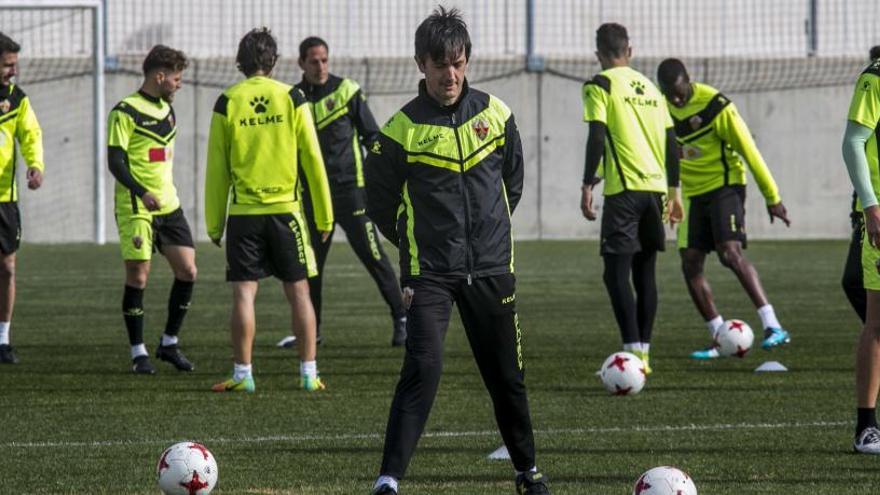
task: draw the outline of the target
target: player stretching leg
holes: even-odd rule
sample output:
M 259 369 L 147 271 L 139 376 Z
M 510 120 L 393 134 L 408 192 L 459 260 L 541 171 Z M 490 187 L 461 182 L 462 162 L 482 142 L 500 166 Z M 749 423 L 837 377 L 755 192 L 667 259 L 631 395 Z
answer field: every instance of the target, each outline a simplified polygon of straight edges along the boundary
M 691 297 L 705 321 L 712 339 L 724 321 L 715 306 L 710 286 L 703 272 L 706 254 L 715 249 L 721 263 L 735 274 L 756 308 L 764 329 L 763 349 L 768 349 L 789 343 L 789 333 L 783 329 L 767 299 L 756 269 L 742 253 L 746 246 L 745 215 L 744 207 L 746 188 L 745 160 L 765 199 L 771 222 L 778 217 L 788 227 L 790 222 L 773 178 L 756 146 L 746 125 L 732 102 L 718 91 L 706 85 L 691 81 L 685 66 L 678 59 L 666 59 L 658 67 L 658 79 L 661 89 L 669 102 L 678 142 L 681 147 L 681 173 L 682 193 L 685 198 L 685 218 L 678 230 L 678 243 L 684 277 Z M 720 356 L 717 345 L 690 354 L 693 359 L 714 359 Z

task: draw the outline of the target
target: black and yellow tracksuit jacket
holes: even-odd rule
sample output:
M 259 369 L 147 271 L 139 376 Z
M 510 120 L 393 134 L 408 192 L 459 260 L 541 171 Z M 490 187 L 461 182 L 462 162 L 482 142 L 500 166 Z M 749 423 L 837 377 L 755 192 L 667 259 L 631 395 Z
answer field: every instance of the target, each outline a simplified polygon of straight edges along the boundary
M 510 217 L 520 198 L 523 184 L 523 159 L 520 137 L 511 111 L 502 101 L 491 95 L 468 87 L 466 81 L 459 102 L 449 107 L 442 107 L 428 95 L 423 80 L 419 88 L 419 95 L 408 103 L 387 122 L 370 151 L 366 164 L 367 213 L 383 234 L 400 248 L 401 279 L 430 275 L 476 278 L 514 272 L 513 240 Z
M 13 202 L 18 201 L 18 192 L 15 182 L 16 149 L 18 149 L 29 168 L 35 168 L 42 172 L 44 168 L 43 157 L 42 132 L 28 97 L 17 85 L 10 84 L 5 86 L 0 85 L 0 203 Z
M 312 85 L 304 79 L 295 86 L 305 95 L 312 113 L 319 140 L 330 187 L 333 194 L 356 187 L 364 187 L 362 146 L 369 146 L 377 137 L 380 128 L 366 103 L 366 99 L 357 83 L 350 79 L 344 79 L 331 74 L 324 85 Z

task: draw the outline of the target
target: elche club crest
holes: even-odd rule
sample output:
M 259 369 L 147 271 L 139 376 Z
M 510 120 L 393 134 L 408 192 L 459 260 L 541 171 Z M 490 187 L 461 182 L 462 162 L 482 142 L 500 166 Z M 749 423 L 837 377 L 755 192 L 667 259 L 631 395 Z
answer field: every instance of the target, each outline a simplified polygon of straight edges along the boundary
M 8 99 L 3 99 L 5 100 L 0 101 L 0 113 L 8 113 L 11 107 L 11 104 Z
M 326 98 L 324 104 L 327 111 L 333 111 L 336 106 L 336 102 L 334 98 L 330 97 Z
M 472 125 L 472 127 L 476 135 L 480 140 L 484 140 L 487 136 L 489 132 L 489 124 L 487 120 L 480 118 L 475 121 Z

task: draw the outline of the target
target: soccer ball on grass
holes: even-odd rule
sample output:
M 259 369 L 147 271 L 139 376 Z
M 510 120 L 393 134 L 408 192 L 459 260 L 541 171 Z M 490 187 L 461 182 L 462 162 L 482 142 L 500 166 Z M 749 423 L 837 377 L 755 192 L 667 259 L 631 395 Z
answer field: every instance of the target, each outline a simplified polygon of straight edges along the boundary
M 693 481 L 688 474 L 677 468 L 669 466 L 661 466 L 650 469 L 640 476 L 633 488 L 632 495 L 697 495 L 697 490 Z
M 615 395 L 633 395 L 639 393 L 644 386 L 646 379 L 645 368 L 644 364 L 640 358 L 633 354 L 628 352 L 617 352 L 608 357 L 603 364 L 599 373 L 602 383 L 609 392 Z
M 161 455 L 156 467 L 158 486 L 165 495 L 208 495 L 216 485 L 218 477 L 218 468 L 213 454 L 204 446 L 195 442 L 181 442 L 168 447 Z
M 715 340 L 718 346 L 718 350 L 721 355 L 727 357 L 731 356 L 744 357 L 750 350 L 754 340 L 754 335 L 752 330 L 747 323 L 741 320 L 733 319 L 725 321 L 723 325 L 717 329 L 715 336 Z

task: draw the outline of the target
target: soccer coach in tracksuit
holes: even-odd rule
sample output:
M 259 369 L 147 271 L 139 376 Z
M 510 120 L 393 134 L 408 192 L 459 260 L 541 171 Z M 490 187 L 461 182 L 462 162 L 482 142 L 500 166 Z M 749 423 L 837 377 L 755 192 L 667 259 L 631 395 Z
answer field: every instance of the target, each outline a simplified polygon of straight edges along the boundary
M 419 84 L 419 94 L 386 122 L 366 161 L 367 213 L 383 234 L 399 247 L 402 285 L 408 307 L 406 354 L 387 423 L 382 467 L 373 494 L 397 494 L 397 481 L 402 478 L 424 428 L 436 394 L 442 370 L 443 343 L 453 304 L 457 304 L 475 360 L 493 402 L 496 420 L 518 475 L 518 493 L 549 493 L 535 467 L 533 434 L 524 379 L 521 334 L 515 309 L 515 282 L 513 272 L 513 244 L 510 216 L 520 199 L 523 183 L 523 157 L 519 134 L 510 109 L 496 97 L 468 87 L 465 75 L 471 46 L 466 27 L 457 10 L 437 9 L 416 31 L 416 61 L 425 78 Z

